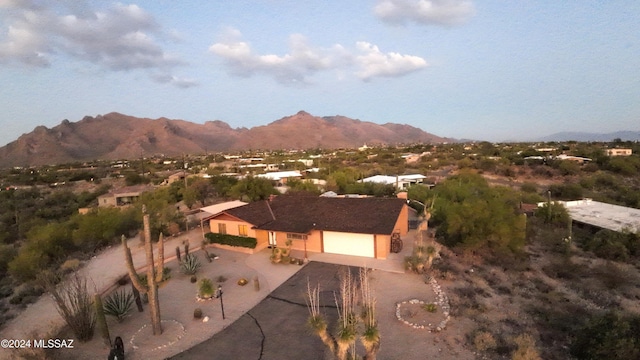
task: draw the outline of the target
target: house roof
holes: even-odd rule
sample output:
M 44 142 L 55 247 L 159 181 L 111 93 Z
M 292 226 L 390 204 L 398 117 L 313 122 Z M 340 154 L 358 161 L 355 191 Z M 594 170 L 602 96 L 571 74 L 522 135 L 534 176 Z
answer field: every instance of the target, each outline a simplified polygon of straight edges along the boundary
M 628 230 L 634 232 L 640 232 L 640 209 L 626 207 L 594 201 L 590 199 L 584 199 L 582 200 L 561 202 L 567 209 L 572 219 L 576 221 L 598 227 L 615 231 L 619 231 Z
M 203 206 L 200 210 L 203 212 L 208 213 L 207 216 L 214 215 L 225 211 L 226 210 L 240 206 L 246 205 L 248 203 L 240 201 L 236 200 L 237 201 L 232 201 L 220 203 L 204 207 Z
M 113 189 L 106 194 L 101 195 L 97 198 L 111 197 L 130 196 L 135 196 L 139 195 L 144 192 L 152 190 L 154 187 L 151 185 L 141 184 L 143 185 L 137 185 L 124 187 L 117 189 Z
M 360 182 L 371 182 L 387 184 L 395 184 L 396 181 L 401 182 L 408 182 L 426 179 L 426 176 L 419 174 L 409 174 L 407 175 L 390 176 L 388 175 L 376 175 L 360 180 Z
M 259 174 L 255 176 L 257 177 L 266 178 L 270 180 L 275 180 L 275 181 L 279 180 L 283 178 L 297 177 L 301 177 L 302 176 L 300 172 L 298 171 L 280 171 L 278 172 L 268 172 L 264 174 Z
M 307 233 L 313 229 L 344 232 L 378 234 L 390 234 L 394 231 L 397 219 L 406 203 L 404 199 L 390 198 L 343 198 L 292 196 L 278 196 L 271 200 L 256 202 L 229 210 L 225 212 L 252 224 L 258 229 L 299 233 Z

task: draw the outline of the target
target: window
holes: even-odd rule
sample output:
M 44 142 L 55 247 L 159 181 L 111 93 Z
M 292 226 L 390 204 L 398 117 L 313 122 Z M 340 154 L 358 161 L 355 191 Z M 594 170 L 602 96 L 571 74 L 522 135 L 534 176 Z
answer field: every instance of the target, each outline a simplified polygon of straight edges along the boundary
M 247 225 L 238 225 L 238 232 L 240 236 L 248 236 L 248 229 Z
M 290 240 L 305 240 L 307 239 L 307 235 L 303 234 L 287 233 L 287 239 Z
M 222 234 L 226 234 L 227 233 L 226 228 L 226 224 L 222 223 L 218 223 L 218 233 Z

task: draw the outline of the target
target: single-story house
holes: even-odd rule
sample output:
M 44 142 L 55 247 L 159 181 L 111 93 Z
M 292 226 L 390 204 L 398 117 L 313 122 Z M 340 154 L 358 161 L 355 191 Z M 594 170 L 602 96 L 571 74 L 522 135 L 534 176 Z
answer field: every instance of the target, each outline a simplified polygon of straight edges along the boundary
M 98 197 L 98 207 L 119 207 L 129 205 L 138 199 L 142 193 L 153 189 L 153 186 L 147 185 L 137 185 L 135 186 L 130 186 L 110 191 L 109 193 L 102 195 Z
M 281 185 L 285 185 L 289 179 L 298 179 L 302 177 L 302 174 L 298 171 L 281 171 L 277 172 L 269 172 L 262 174 L 255 175 L 259 178 L 264 178 L 275 182 Z
M 606 154 L 609 156 L 629 156 L 633 153 L 632 149 L 628 148 L 622 149 L 624 148 L 613 148 L 609 149 L 606 149 Z
M 270 199 L 228 209 L 210 218 L 209 225 L 212 232 L 254 237 L 257 239 L 256 251 L 269 246 L 286 247 L 286 241 L 291 240 L 292 250 L 360 256 L 385 259 L 391 251 L 391 237 L 395 232 L 403 236 L 408 233 L 408 207 L 405 199 L 393 198 L 343 198 L 300 196 L 278 196 Z
M 398 189 L 407 189 L 409 186 L 417 184 L 422 184 L 426 178 L 426 176 L 419 174 L 410 174 L 408 175 L 399 175 L 395 176 L 381 175 L 377 175 L 366 178 L 359 180 L 359 182 L 371 182 L 389 185 L 394 185 Z

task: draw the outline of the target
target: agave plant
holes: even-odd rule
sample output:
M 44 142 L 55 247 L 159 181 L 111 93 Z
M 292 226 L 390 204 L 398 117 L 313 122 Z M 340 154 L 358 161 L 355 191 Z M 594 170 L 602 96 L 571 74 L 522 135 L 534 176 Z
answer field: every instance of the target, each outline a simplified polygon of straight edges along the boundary
M 200 261 L 198 259 L 195 255 L 191 254 L 187 254 L 183 259 L 180 264 L 181 270 L 184 274 L 189 275 L 194 275 L 200 269 L 201 265 Z
M 124 290 L 114 292 L 109 296 L 105 300 L 103 306 L 105 314 L 111 316 L 115 317 L 118 322 L 122 322 L 123 319 L 127 316 L 131 309 L 134 303 L 133 294 Z

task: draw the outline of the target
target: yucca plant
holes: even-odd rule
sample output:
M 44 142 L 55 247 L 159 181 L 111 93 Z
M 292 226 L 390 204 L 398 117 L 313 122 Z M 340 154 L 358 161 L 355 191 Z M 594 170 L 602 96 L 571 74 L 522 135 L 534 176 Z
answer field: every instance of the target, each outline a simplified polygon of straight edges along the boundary
M 181 270 L 184 274 L 189 275 L 195 275 L 202 265 L 196 256 L 192 254 L 186 254 L 180 264 Z
M 206 278 L 204 278 L 199 281 L 199 296 L 202 298 L 211 298 L 214 294 L 214 288 L 213 283 L 210 279 Z
M 207 299 L 213 296 L 213 294 L 215 290 L 213 287 L 213 283 L 210 279 L 204 278 L 205 279 L 200 279 L 200 283 L 198 285 L 198 295 L 202 298 Z
M 128 315 L 134 303 L 133 294 L 124 290 L 114 292 L 105 299 L 103 307 L 104 309 L 104 314 L 115 317 L 118 322 L 122 322 L 124 318 Z

